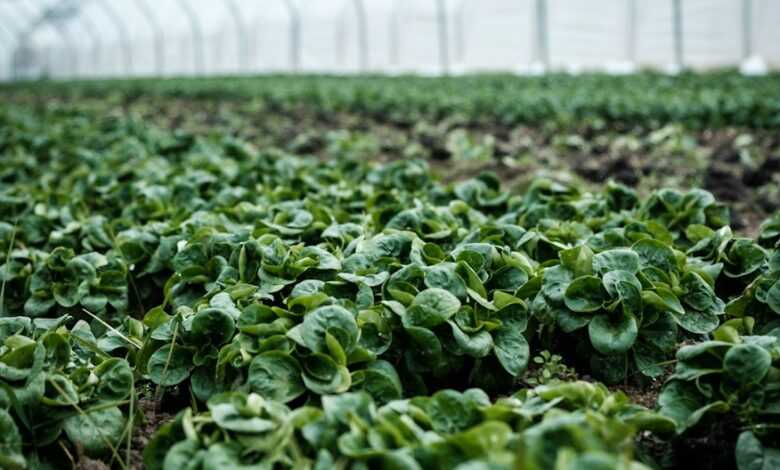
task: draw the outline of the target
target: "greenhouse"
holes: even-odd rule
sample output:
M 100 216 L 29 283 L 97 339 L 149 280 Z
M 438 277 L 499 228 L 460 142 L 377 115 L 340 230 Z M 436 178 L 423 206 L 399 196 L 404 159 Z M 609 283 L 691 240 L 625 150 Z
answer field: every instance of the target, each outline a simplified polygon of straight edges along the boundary
M 780 464 L 780 1 L 758 0 L 0 0 L 0 469 L 159 469 L 163 470 L 280 469 L 636 470 L 707 469 L 771 470 Z

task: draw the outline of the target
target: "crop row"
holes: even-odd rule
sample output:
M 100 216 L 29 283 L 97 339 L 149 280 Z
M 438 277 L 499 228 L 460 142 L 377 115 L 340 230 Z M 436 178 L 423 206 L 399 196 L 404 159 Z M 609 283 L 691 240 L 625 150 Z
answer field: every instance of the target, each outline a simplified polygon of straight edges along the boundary
M 7 92 L 22 91 L 36 95 L 84 97 L 120 97 L 129 101 L 142 96 L 255 100 L 258 106 L 278 111 L 302 110 L 319 113 L 325 119 L 337 112 L 349 112 L 409 125 L 424 119 L 437 120 L 455 115 L 473 123 L 494 124 L 522 124 L 570 127 L 656 128 L 672 122 L 695 128 L 734 126 L 750 128 L 772 128 L 780 124 L 780 82 L 776 74 L 760 77 L 744 77 L 732 71 L 705 75 L 687 74 L 668 76 L 651 73 L 617 77 L 597 74 L 575 76 L 556 74 L 539 77 L 520 77 L 508 75 L 483 75 L 463 77 L 348 77 L 302 76 L 292 80 L 286 76 L 275 76 L 234 78 L 109 80 L 8 85 L 1 89 Z
M 599 192 L 540 178 L 523 194 L 508 193 L 491 172 L 448 185 L 435 180 L 425 161 L 413 159 L 376 164 L 346 156 L 326 161 L 253 146 L 232 136 L 180 134 L 125 116 L 92 120 L 78 107 L 36 113 L 12 106 L 0 114 L 0 150 L 5 164 L 0 173 L 0 277 L 0 464 L 12 468 L 58 465 L 79 452 L 124 467 L 125 450 L 139 421 L 139 399 L 186 403 L 176 418 L 158 431 L 144 454 L 148 468 L 222 468 L 238 465 L 305 468 L 390 466 L 401 468 L 461 467 L 466 468 L 601 468 L 659 466 L 633 439 L 646 431 L 668 443 L 704 430 L 720 415 L 732 419 L 740 470 L 773 468 L 780 452 L 775 420 L 780 402 L 780 215 L 763 223 L 756 239 L 733 234 L 728 210 L 706 191 L 661 189 L 642 199 L 630 188 L 610 182 Z M 632 404 L 624 394 L 589 382 L 548 380 L 534 389 L 520 386 L 535 367 L 531 357 L 551 349 L 578 372 L 612 385 L 665 379 L 656 410 Z

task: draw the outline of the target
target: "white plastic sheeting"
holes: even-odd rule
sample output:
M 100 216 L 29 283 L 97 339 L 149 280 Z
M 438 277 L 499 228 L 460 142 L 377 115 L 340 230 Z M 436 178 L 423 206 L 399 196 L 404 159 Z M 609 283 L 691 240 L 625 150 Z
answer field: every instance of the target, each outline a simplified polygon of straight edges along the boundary
M 223 74 L 245 74 L 277 71 L 328 72 L 405 72 L 428 73 L 504 70 L 523 71 L 604 69 L 625 72 L 637 67 L 674 68 L 679 65 L 701 69 L 744 64 L 754 71 L 780 65 L 780 1 L 774 0 L 0 0 L 0 78 L 75 77 Z M 675 35 L 675 3 L 679 5 L 679 36 Z

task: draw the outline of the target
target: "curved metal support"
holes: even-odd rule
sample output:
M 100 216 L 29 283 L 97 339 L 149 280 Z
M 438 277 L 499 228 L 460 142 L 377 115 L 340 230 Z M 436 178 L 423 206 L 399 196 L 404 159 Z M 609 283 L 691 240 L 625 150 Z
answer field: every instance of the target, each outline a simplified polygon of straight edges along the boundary
M 78 56 L 78 50 L 69 33 L 63 25 L 55 21 L 51 21 L 47 17 L 46 21 L 50 24 L 62 41 L 69 53 L 71 61 L 71 73 L 73 77 L 78 76 L 79 69 Z
M 337 60 L 337 63 L 340 67 L 344 65 L 346 61 L 346 36 L 347 38 L 346 12 L 348 4 L 346 0 L 342 2 L 337 14 L 336 20 L 335 41 L 335 48 Z
M 149 25 L 154 37 L 155 57 L 155 67 L 158 75 L 163 75 L 165 68 L 165 46 L 163 30 L 147 0 L 135 0 L 136 4 Z
M 357 23 L 357 31 L 359 50 L 359 58 L 360 70 L 363 72 L 367 71 L 368 67 L 369 59 L 367 28 L 367 23 L 365 7 L 363 0 L 353 0 Z
M 626 60 L 632 64 L 636 63 L 636 42 L 637 16 L 637 7 L 636 0 L 628 0 L 627 7 L 627 27 L 626 50 Z
M 389 31 L 390 35 L 389 40 L 389 56 L 391 65 L 397 67 L 400 62 L 400 17 L 401 7 L 403 3 L 403 0 L 395 0 L 393 4 L 389 17 Z
M 301 16 L 299 7 L 296 4 L 294 0 L 283 0 L 289 14 L 289 21 L 290 61 L 292 68 L 296 72 L 300 70 L 301 62 L 301 56 L 300 52 L 301 42 Z
M 104 0 L 96 2 L 104 11 L 116 28 L 120 37 L 121 47 L 123 52 L 125 71 L 126 74 L 130 74 L 132 67 L 132 51 L 129 39 L 129 35 L 124 22 L 111 5 L 110 0 Z
M 236 1 L 237 0 L 226 0 L 227 7 L 235 23 L 236 27 L 238 46 L 238 62 L 239 70 L 244 71 L 248 69 L 249 59 L 249 41 L 246 27 L 242 18 L 241 10 Z
M 547 0 L 536 0 L 535 12 L 536 14 L 536 61 L 543 66 L 545 71 L 549 69 L 549 53 L 547 19 Z
M 51 73 L 53 61 L 52 58 L 53 52 L 53 48 L 50 46 L 45 46 L 43 49 L 44 64 L 43 69 L 47 75 L 46 78 L 51 78 Z
M 745 60 L 749 59 L 753 54 L 753 44 L 752 29 L 753 9 L 752 0 L 742 0 L 742 10 L 741 14 L 742 26 L 741 25 L 742 33 L 742 59 Z
M 13 55 L 16 45 L 17 38 L 13 31 L 0 21 L 0 29 L 10 37 L 10 41 L 1 43 L 8 46 L 8 56 L 9 62 L 8 67 L 8 77 L 10 80 L 14 80 L 16 75 L 14 66 Z M 15 45 L 11 46 L 12 42 Z
M 464 0 L 458 0 L 453 10 L 453 31 L 455 39 L 455 59 L 456 63 L 461 64 L 464 62 L 465 58 L 466 50 L 465 27 L 464 8 L 466 1 Z
M 446 0 L 436 0 L 438 32 L 439 54 L 440 65 L 442 73 L 446 75 L 449 74 L 450 64 L 449 40 L 447 14 L 446 4 Z
M 102 43 L 95 23 L 87 16 L 85 11 L 82 10 L 78 17 L 81 21 L 81 24 L 89 37 L 92 44 L 92 62 L 95 68 L 102 62 Z
M 15 2 L 14 4 L 18 11 L 25 10 L 23 15 L 29 18 L 26 20 L 22 20 L 19 26 L 19 41 L 14 59 L 17 63 L 24 62 L 24 53 L 30 50 L 25 51 L 25 48 L 30 48 L 30 37 L 35 30 L 43 21 L 39 12 L 34 12 L 26 2 Z M 51 48 L 47 48 L 43 55 L 45 70 L 51 70 Z
M 9 45 L 13 42 L 13 46 L 9 48 L 9 76 L 11 80 L 19 79 L 18 66 L 16 58 L 16 53 L 22 42 L 23 34 L 23 28 L 14 20 L 8 15 L 4 15 L 3 20 L 0 24 L 0 29 L 7 32 L 11 39 L 8 43 L 3 43 Z M 9 26 L 9 23 L 13 23 L 13 26 Z
M 192 33 L 193 45 L 193 52 L 195 72 L 198 75 L 202 74 L 204 69 L 204 60 L 203 37 L 202 29 L 197 14 L 188 1 L 189 0 L 179 0 L 178 2 L 187 17 L 190 23 Z
M 28 29 L 35 24 L 38 19 L 40 15 L 34 11 L 29 8 L 31 8 L 27 3 L 23 2 L 15 2 L 14 5 L 21 9 L 25 11 L 24 15 L 29 16 L 29 20 Z M 10 6 L 10 1 L 9 4 Z
M 683 19 L 682 4 L 681 0 L 672 0 L 672 14 L 674 46 L 674 62 L 673 67 L 677 70 L 681 70 L 684 64 L 683 49 Z

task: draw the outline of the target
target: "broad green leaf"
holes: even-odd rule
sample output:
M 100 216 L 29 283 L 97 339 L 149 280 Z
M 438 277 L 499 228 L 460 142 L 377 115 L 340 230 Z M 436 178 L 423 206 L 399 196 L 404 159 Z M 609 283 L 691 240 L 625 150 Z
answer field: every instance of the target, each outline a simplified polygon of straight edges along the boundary
M 567 307 L 574 312 L 592 312 L 600 310 L 605 300 L 605 293 L 600 279 L 595 276 L 583 276 L 573 280 L 565 290 L 564 301 Z
M 150 379 L 155 383 L 159 385 L 168 386 L 176 385 L 187 379 L 193 366 L 191 351 L 177 345 L 172 347 L 170 344 L 162 347 L 152 354 L 147 365 L 147 371 Z
M 126 420 L 121 410 L 117 406 L 88 412 L 84 414 L 79 413 L 64 420 L 64 429 L 69 439 L 74 443 L 81 446 L 89 455 L 98 456 L 107 454 L 111 447 L 117 446 L 125 426 Z
M 293 400 L 305 392 L 305 388 L 301 376 L 301 369 L 296 359 L 291 356 L 280 351 L 268 351 L 254 357 L 249 365 L 247 383 L 251 390 L 270 400 L 274 400 L 285 403 Z
M 636 251 L 622 248 L 609 250 L 596 254 L 593 258 L 593 270 L 598 274 L 603 275 L 611 271 L 620 270 L 635 274 L 639 271 L 640 263 L 640 258 Z
M 631 248 L 639 257 L 639 262 L 641 267 L 653 267 L 661 270 L 665 272 L 672 272 L 676 270 L 676 258 L 672 249 L 664 243 L 656 240 L 646 238 L 634 243 Z
M 743 384 L 760 382 L 767 375 L 772 363 L 772 356 L 763 348 L 753 344 L 738 344 L 729 349 L 725 354 L 723 363 L 724 371 L 733 379 L 738 383 Z
M 629 350 L 636 340 L 638 333 L 638 327 L 636 319 L 632 314 L 624 312 L 609 314 L 601 314 L 594 316 L 588 326 L 588 331 L 591 343 L 595 349 L 603 354 L 611 355 L 624 353 Z
M 430 288 L 419 293 L 414 299 L 411 305 L 406 311 L 403 321 L 406 327 L 415 326 L 430 328 L 434 327 L 445 322 L 457 312 L 461 304 L 459 300 L 451 293 L 442 289 L 436 288 Z
M 335 305 L 320 307 L 306 315 L 302 324 L 301 335 L 306 347 L 315 352 L 324 353 L 329 352 L 325 333 L 332 335 L 338 342 L 347 354 L 352 351 L 359 339 L 359 329 L 354 315 L 345 308 Z
M 766 303 L 775 313 L 780 314 L 780 279 L 778 279 L 767 292 L 766 297 Z
M 502 325 L 494 334 L 494 351 L 497 359 L 506 372 L 515 377 L 524 371 L 527 367 L 530 354 L 530 349 L 527 340 L 523 334 L 524 328 L 520 328 L 522 325 L 518 322 L 507 318 L 502 321 Z

